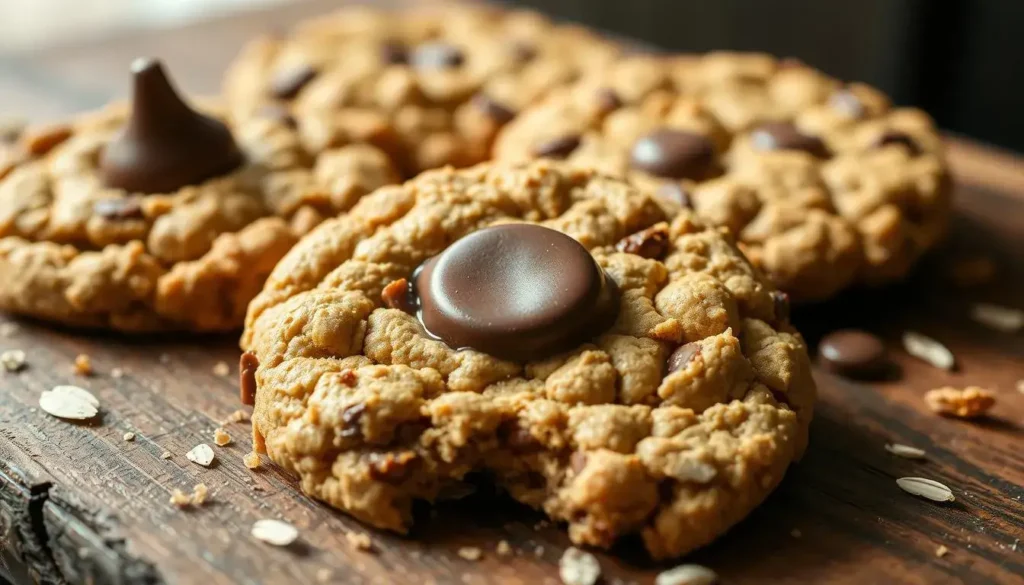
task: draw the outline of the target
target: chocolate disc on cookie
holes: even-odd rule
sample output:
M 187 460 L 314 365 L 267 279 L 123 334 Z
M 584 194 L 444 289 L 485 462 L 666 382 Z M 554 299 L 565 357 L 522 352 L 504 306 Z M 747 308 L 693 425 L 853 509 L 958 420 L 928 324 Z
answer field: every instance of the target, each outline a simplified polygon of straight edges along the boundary
M 531 224 L 507 224 L 484 229 L 465 237 L 422 265 L 415 275 L 414 288 L 420 307 L 419 316 L 427 332 L 454 348 L 470 348 L 505 359 L 523 361 L 550 356 L 578 344 L 611 325 L 618 312 L 618 290 L 585 248 L 572 238 L 558 231 Z
M 829 158 L 831 153 L 821 139 L 803 133 L 791 123 L 773 122 L 758 127 L 752 134 L 752 145 L 759 150 L 800 150 L 819 158 Z
M 714 173 L 715 161 L 715 153 L 714 146 L 708 138 L 702 135 L 686 131 L 670 129 L 660 129 L 640 138 L 633 146 L 630 154 L 632 167 L 659 177 L 678 179 L 692 179 L 696 180 L 706 178 Z

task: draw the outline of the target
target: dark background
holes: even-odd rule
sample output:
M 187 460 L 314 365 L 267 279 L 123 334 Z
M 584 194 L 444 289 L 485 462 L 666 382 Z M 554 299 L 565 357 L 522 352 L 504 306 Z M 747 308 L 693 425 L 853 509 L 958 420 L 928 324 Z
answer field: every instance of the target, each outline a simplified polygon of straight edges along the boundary
M 838 78 L 869 82 L 889 94 L 897 104 L 921 106 L 932 114 L 942 128 L 1015 150 L 1024 152 L 1024 0 L 517 0 L 512 3 L 539 9 L 557 17 L 574 20 L 615 33 L 643 40 L 668 50 L 701 52 L 718 49 L 766 51 L 781 57 L 796 57 Z

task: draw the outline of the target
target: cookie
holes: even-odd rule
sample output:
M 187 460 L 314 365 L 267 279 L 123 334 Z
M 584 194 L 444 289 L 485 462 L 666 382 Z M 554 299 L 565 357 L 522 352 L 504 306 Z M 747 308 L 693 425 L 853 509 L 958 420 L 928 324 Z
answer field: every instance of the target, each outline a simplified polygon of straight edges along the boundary
M 757 54 L 715 53 L 702 56 L 630 56 L 523 111 L 497 138 L 493 152 L 496 160 L 519 161 L 539 157 L 556 158 L 626 177 L 677 205 L 691 206 L 706 222 L 731 229 L 745 254 L 779 287 L 798 301 L 824 300 L 851 286 L 884 284 L 905 276 L 915 262 L 944 236 L 950 212 L 950 183 L 941 139 L 929 117 L 918 109 L 893 107 L 883 94 L 861 83 L 842 83 L 800 63 Z
M 310 160 L 292 134 L 273 121 L 255 120 L 231 128 L 210 113 L 200 113 L 181 100 L 158 61 L 140 60 L 133 64 L 133 101 L 127 106 L 115 105 L 65 125 L 26 131 L 2 147 L 7 163 L 0 171 L 0 309 L 69 325 L 132 331 L 177 330 L 210 331 L 240 329 L 248 303 L 257 294 L 274 265 L 299 237 L 322 220 L 352 206 L 359 197 L 385 184 L 401 180 L 388 154 L 368 144 L 351 143 L 324 152 L 316 161 Z
M 349 213 L 324 222 L 287 254 L 250 307 L 242 342 L 249 373 L 245 386 L 255 390 L 254 446 L 299 478 L 302 490 L 376 527 L 402 532 L 409 528 L 414 500 L 436 501 L 463 492 L 470 474 L 485 477 L 517 499 L 566 524 L 573 542 L 607 548 L 626 535 L 640 535 L 652 557 L 677 556 L 711 541 L 759 505 L 805 448 L 815 394 L 805 342 L 789 323 L 787 297 L 764 282 L 723 230 L 704 226 L 689 209 L 670 217 L 652 196 L 626 182 L 556 162 L 538 161 L 519 166 L 490 166 L 430 171 L 403 185 L 386 187 L 362 199 Z
M 289 120 L 306 151 L 316 153 L 351 138 L 353 133 L 387 151 L 397 160 L 406 176 L 445 165 L 468 166 L 487 159 L 496 130 L 547 92 L 611 61 L 620 49 L 580 27 L 554 24 L 538 13 L 465 5 L 390 12 L 361 7 L 349 8 L 303 23 L 285 37 L 268 37 L 251 42 L 226 74 L 225 90 L 231 113 L 237 120 L 263 116 Z

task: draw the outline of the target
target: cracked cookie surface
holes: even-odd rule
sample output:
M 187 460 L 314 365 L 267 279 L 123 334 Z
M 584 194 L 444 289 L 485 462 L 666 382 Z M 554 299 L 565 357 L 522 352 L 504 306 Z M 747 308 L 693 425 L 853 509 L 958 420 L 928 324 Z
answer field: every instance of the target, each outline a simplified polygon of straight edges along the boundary
M 721 229 L 707 227 L 687 208 L 669 216 L 654 197 L 623 181 L 547 160 L 517 166 L 482 165 L 464 170 L 441 169 L 363 197 L 348 213 L 322 223 L 286 255 L 250 307 L 242 345 L 255 371 L 254 445 L 299 478 L 302 490 L 374 526 L 403 532 L 409 528 L 414 500 L 435 501 L 457 492 L 470 473 L 481 472 L 516 499 L 566 523 L 573 542 L 608 547 L 624 535 L 639 534 L 652 557 L 674 557 L 710 542 L 744 517 L 766 497 L 805 448 L 815 394 L 805 343 L 788 322 L 787 298 L 768 285 Z M 416 267 L 470 235 L 493 226 L 524 222 L 557 230 L 580 242 L 617 287 L 619 304 L 615 324 L 568 351 L 519 363 L 470 349 L 456 350 L 428 334 L 400 296 Z
M 224 88 L 231 114 L 238 120 L 261 116 L 288 119 L 305 149 L 312 153 L 356 139 L 373 143 L 398 159 L 406 177 L 445 165 L 468 166 L 487 159 L 495 132 L 521 110 L 550 90 L 612 60 L 619 48 L 581 27 L 554 24 L 536 12 L 464 5 L 389 12 L 360 7 L 347 9 L 302 23 L 285 37 L 269 37 L 250 42 L 228 72 Z
M 702 56 L 630 56 L 555 93 L 522 113 L 499 134 L 494 147 L 495 160 L 516 161 L 539 157 L 561 158 L 631 179 L 640 186 L 694 208 L 705 221 L 731 229 L 746 255 L 780 288 L 801 301 L 822 300 L 856 284 L 880 284 L 902 278 L 921 255 L 936 244 L 945 232 L 950 209 L 950 183 L 941 140 L 930 118 L 921 110 L 893 107 L 885 95 L 861 83 L 844 84 L 802 64 L 758 54 L 714 53 Z

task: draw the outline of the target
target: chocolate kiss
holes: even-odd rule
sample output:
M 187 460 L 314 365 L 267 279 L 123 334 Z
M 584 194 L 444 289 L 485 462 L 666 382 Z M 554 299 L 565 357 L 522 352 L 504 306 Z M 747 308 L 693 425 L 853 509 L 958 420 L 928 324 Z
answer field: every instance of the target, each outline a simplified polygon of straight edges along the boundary
M 125 125 L 105 148 L 100 161 L 104 183 L 109 187 L 144 193 L 168 193 L 188 185 L 194 185 L 237 168 L 244 159 L 225 125 L 190 108 L 176 92 L 159 61 L 154 59 L 137 59 L 131 64 L 133 79 L 131 113 Z

